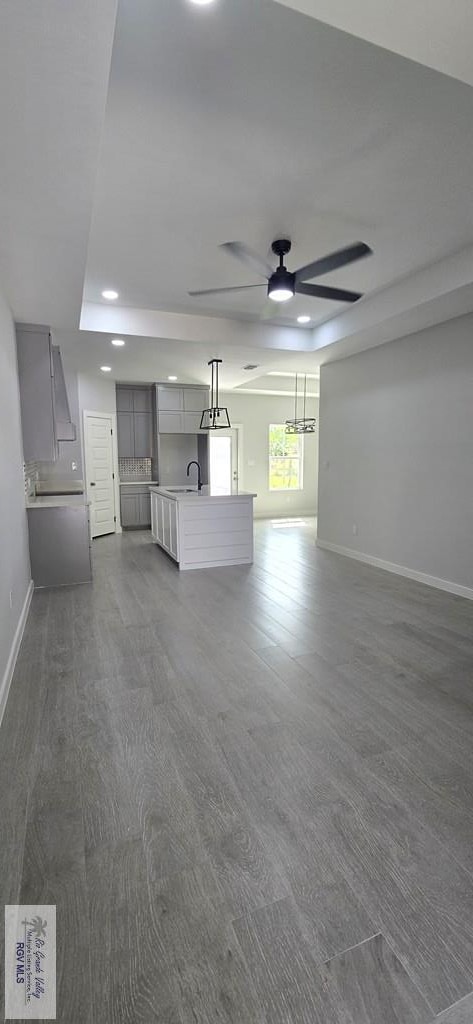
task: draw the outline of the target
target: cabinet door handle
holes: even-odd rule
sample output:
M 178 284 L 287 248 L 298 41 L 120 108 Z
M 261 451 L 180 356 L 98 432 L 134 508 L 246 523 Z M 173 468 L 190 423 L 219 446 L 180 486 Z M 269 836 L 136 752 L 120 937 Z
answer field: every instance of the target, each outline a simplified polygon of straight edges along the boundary
M 93 487 L 97 486 L 96 485 L 95 482 L 91 482 L 90 486 Z

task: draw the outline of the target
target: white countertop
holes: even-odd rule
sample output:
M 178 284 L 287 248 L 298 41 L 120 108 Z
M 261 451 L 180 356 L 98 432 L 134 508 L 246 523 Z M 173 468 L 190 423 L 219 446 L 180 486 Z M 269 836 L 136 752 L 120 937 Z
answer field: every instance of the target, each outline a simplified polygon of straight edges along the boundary
M 64 494 L 66 495 L 32 496 L 26 497 L 26 509 L 51 508 L 61 508 L 59 507 L 74 508 L 83 507 L 90 504 L 85 494 Z
M 256 493 L 243 491 L 238 491 L 230 494 L 212 493 L 209 485 L 203 485 L 200 493 L 197 488 L 190 490 L 184 485 L 177 485 L 173 488 L 170 484 L 169 487 L 161 486 L 150 487 L 153 492 L 160 493 L 168 498 L 181 502 L 193 502 L 205 499 L 211 499 L 217 501 L 223 501 L 244 499 L 257 497 Z
M 122 486 L 148 486 L 157 485 L 158 481 L 142 480 L 130 480 L 124 481 L 120 480 L 119 485 Z

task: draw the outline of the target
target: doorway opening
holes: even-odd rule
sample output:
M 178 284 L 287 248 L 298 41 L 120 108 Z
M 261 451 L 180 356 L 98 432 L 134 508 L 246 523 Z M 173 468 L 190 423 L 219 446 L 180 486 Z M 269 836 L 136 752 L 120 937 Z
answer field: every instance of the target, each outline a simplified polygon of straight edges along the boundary
M 209 434 L 210 483 L 212 494 L 219 494 L 223 495 L 235 493 L 239 490 L 240 460 L 239 451 L 240 439 L 238 426 L 228 429 Z

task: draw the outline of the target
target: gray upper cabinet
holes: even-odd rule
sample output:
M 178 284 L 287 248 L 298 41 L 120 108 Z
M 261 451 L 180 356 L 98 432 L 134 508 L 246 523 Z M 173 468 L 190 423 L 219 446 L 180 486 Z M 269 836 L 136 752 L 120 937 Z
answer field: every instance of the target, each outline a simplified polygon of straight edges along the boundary
M 151 458 L 153 454 L 152 403 L 151 388 L 136 388 L 117 386 L 117 416 L 118 454 L 119 458 Z
M 185 388 L 183 391 L 183 403 L 184 411 L 197 413 L 202 411 L 209 406 L 209 394 L 207 389 Z
M 178 387 L 170 387 L 159 385 L 157 387 L 157 402 L 159 412 L 176 411 L 182 411 L 184 407 L 183 400 L 183 389 Z
M 117 402 L 117 412 L 133 412 L 133 389 L 131 388 L 119 386 L 116 390 Z
M 133 412 L 117 411 L 117 426 L 118 454 L 119 458 L 135 458 L 134 435 L 134 419 Z
M 18 367 L 24 456 L 25 461 L 55 461 L 58 456 L 58 441 L 75 441 L 76 431 L 71 420 L 60 350 L 52 344 L 50 331 L 47 326 L 38 325 L 18 324 L 16 330 Z
M 49 328 L 45 326 L 17 325 L 16 332 L 24 458 L 26 462 L 33 461 L 55 461 L 57 454 L 57 445 L 54 415 L 54 394 L 52 348 Z
M 151 413 L 152 409 L 151 389 L 147 388 L 137 388 L 133 390 L 133 411 L 136 413 Z
M 199 433 L 202 412 L 209 404 L 209 392 L 207 388 L 189 387 L 169 387 L 162 385 L 157 385 L 158 433 L 175 433 L 194 434 Z
M 137 412 L 135 411 L 133 415 L 134 431 L 134 458 L 150 458 L 152 454 L 152 419 L 150 413 L 144 412 Z

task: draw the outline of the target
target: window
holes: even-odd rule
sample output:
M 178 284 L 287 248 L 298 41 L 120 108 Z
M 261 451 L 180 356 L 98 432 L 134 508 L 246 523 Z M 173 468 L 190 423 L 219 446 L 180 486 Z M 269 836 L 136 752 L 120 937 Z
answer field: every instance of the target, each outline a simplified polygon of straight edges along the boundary
M 301 490 L 303 486 L 303 436 L 287 434 L 285 424 L 270 424 L 269 429 L 269 490 Z

